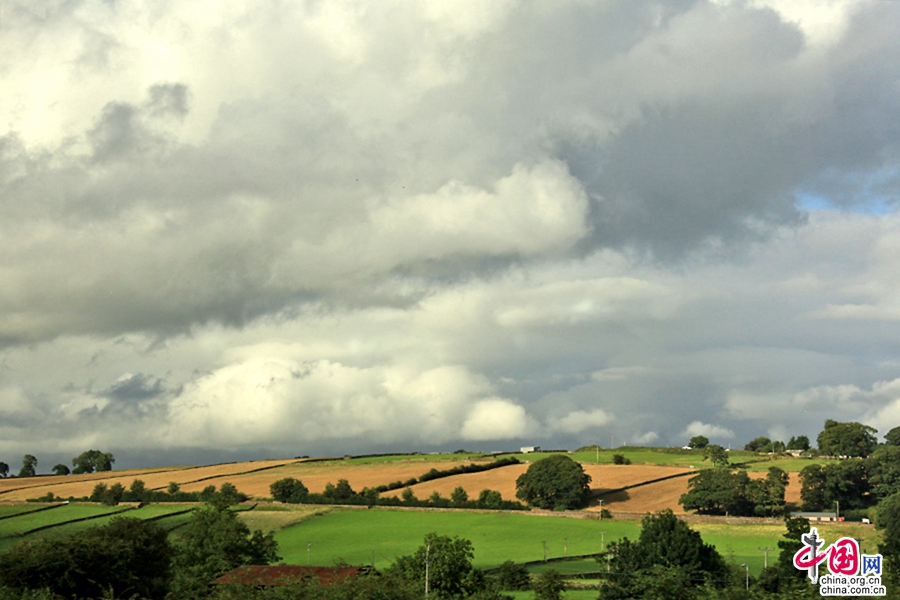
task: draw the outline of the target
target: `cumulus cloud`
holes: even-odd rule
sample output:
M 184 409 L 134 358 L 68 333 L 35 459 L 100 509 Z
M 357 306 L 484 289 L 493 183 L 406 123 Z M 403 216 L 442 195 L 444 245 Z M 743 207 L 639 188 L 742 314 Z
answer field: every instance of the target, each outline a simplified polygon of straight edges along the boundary
M 463 439 L 476 441 L 491 440 L 501 440 L 525 437 L 534 427 L 524 408 L 508 400 L 497 398 L 491 398 L 479 402 L 472 408 L 463 424 L 461 435 Z
M 596 409 L 592 411 L 573 411 L 561 418 L 552 420 L 550 424 L 551 429 L 557 430 L 565 433 L 576 434 L 591 428 L 603 426 L 612 421 L 614 417 L 608 414 L 603 409 Z
M 683 433 L 684 437 L 705 436 L 709 438 L 718 438 L 731 439 L 735 437 L 733 431 L 727 428 L 722 426 L 704 423 L 700 421 L 694 421 L 687 426 Z
M 815 435 L 824 409 L 839 417 L 888 425 L 896 399 L 884 384 L 900 377 L 894 342 L 900 334 L 898 277 L 900 117 L 894 82 L 900 77 L 900 4 L 865 0 L 633 1 L 622 3 L 419 2 L 233 3 L 213 8 L 198 0 L 148 6 L 96 1 L 15 0 L 4 3 L 2 29 L 8 51 L 0 59 L 0 398 L 5 450 L 20 453 L 37 438 L 53 453 L 84 445 L 292 452 L 297 444 L 318 449 L 512 440 L 522 436 L 579 446 L 615 426 L 617 438 L 680 445 L 689 429 L 751 439 L 763 432 Z
M 655 432 L 651 431 L 635 436 L 632 440 L 632 442 L 637 445 L 652 445 L 660 439 L 660 436 Z

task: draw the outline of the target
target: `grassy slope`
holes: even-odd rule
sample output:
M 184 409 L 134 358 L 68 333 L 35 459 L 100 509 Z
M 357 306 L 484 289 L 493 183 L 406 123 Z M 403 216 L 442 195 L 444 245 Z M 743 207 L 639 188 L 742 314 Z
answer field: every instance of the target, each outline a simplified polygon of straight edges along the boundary
M 640 532 L 637 523 L 622 521 L 596 521 L 550 517 L 535 517 L 511 513 L 437 512 L 381 510 L 342 510 L 338 509 L 288 528 L 276 534 L 285 562 L 289 564 L 307 564 L 307 541 L 312 543 L 310 557 L 311 564 L 330 565 L 337 556 L 352 564 L 370 564 L 374 550 L 376 568 L 384 568 L 398 556 L 411 553 L 421 544 L 426 533 L 435 532 L 441 535 L 457 536 L 471 540 L 475 550 L 475 565 L 484 568 L 493 567 L 508 559 L 519 562 L 539 560 L 543 557 L 542 541 L 547 541 L 547 557 L 562 556 L 564 552 L 564 538 L 568 538 L 569 555 L 594 553 L 600 551 L 601 531 L 606 531 L 606 542 L 625 536 L 635 537 Z

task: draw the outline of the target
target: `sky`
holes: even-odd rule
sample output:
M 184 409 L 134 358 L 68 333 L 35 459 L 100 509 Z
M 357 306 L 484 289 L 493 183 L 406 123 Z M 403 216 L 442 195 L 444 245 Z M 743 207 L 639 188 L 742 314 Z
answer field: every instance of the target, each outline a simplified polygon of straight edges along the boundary
M 88 449 L 114 452 L 117 468 L 260 458 L 398 451 L 498 450 L 632 444 L 680 447 L 697 434 L 730 448 L 762 435 L 775 439 L 818 435 L 826 418 L 867 423 L 883 434 L 900 423 L 900 2 L 885 0 L 379 0 L 231 0 L 3 0 L 0 4 L 0 458 L 16 470 L 23 453 L 37 455 L 39 473 Z

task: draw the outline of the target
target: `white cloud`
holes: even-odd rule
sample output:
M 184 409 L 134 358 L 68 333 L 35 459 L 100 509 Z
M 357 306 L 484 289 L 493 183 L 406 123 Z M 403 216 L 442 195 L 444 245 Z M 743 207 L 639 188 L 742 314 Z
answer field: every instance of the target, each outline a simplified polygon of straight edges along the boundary
M 573 411 L 561 418 L 551 420 L 550 425 L 551 429 L 566 433 L 575 434 L 580 433 L 588 429 L 605 425 L 614 420 L 614 417 L 608 414 L 602 409 L 595 409 L 591 411 Z
M 704 436 L 709 438 L 718 439 L 722 438 L 727 439 L 732 439 L 735 437 L 734 432 L 727 428 L 722 426 L 704 423 L 700 421 L 694 421 L 687 426 L 682 435 L 685 437 Z
M 374 443 L 416 440 L 420 443 L 439 443 L 462 437 L 466 439 L 504 439 L 518 435 L 524 430 L 526 419 L 524 409 L 505 400 L 488 397 L 491 387 L 484 378 L 472 374 L 462 367 L 441 367 L 420 372 L 382 366 L 360 368 L 327 361 L 299 361 L 287 359 L 284 352 L 279 356 L 256 356 L 221 368 L 190 383 L 169 407 L 170 427 L 164 441 L 171 446 L 211 445 L 215 447 L 252 446 L 262 440 L 271 445 L 362 438 Z
M 632 438 L 632 443 L 638 445 L 652 445 L 661 438 L 656 432 L 651 431 L 643 434 L 637 435 Z
M 508 400 L 500 398 L 491 398 L 480 401 L 472 407 L 464 423 L 460 434 L 463 439 L 476 441 L 489 440 L 499 440 L 519 438 L 526 436 L 533 430 L 533 424 L 524 408 Z

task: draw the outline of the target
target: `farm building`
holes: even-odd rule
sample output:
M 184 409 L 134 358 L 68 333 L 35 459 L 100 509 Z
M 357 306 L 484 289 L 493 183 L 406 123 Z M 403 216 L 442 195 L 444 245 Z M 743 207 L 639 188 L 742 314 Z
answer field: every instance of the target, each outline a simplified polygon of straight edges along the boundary
M 540 446 L 527 446 L 525 447 L 521 447 L 520 450 L 521 453 L 526 454 L 540 451 Z

